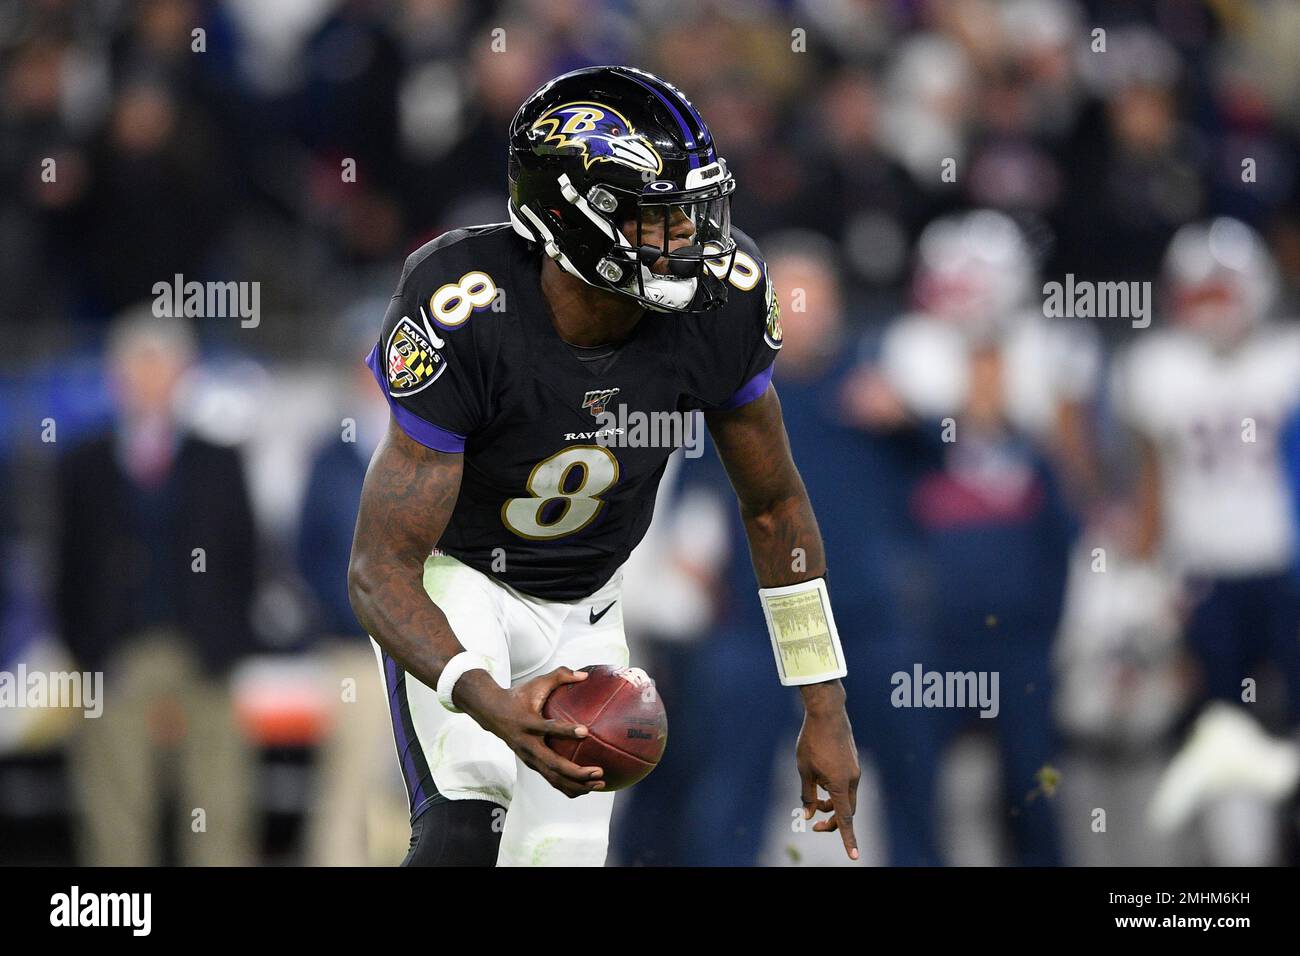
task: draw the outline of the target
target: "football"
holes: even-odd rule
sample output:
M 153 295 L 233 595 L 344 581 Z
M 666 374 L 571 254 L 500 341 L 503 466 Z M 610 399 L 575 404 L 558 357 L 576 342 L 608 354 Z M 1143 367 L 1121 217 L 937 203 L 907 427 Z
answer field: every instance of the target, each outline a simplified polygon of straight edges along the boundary
M 665 750 L 667 735 L 666 712 L 653 681 L 642 669 L 602 665 L 579 668 L 589 674 L 587 680 L 560 686 L 548 698 L 543 708 L 544 717 L 586 725 L 590 733 L 585 739 L 547 738 L 547 744 L 562 756 L 582 766 L 598 766 L 603 768 L 607 791 L 623 789 L 641 780 L 655 768 Z

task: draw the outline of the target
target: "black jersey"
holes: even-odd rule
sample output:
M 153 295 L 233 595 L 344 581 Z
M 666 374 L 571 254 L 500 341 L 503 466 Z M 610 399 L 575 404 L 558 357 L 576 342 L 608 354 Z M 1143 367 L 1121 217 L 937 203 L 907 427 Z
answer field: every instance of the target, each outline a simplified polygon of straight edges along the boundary
M 541 252 L 503 223 L 452 231 L 425 245 L 408 258 L 380 338 L 368 361 L 400 427 L 415 441 L 440 451 L 464 453 L 462 487 L 438 549 L 525 593 L 556 601 L 575 601 L 597 591 L 625 561 L 650 524 L 657 487 L 673 447 L 627 447 L 602 415 L 708 410 L 739 407 L 766 390 L 780 338 L 779 309 L 763 263 L 749 238 L 734 232 L 739 251 L 727 303 L 716 311 L 693 314 L 645 313 L 626 342 L 595 362 L 563 341 L 553 327 L 540 286 Z

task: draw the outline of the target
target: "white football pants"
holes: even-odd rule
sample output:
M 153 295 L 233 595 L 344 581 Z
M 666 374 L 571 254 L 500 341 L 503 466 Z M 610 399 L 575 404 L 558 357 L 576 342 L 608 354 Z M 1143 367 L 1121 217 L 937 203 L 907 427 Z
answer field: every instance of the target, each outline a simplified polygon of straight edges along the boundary
M 424 759 L 439 794 L 449 800 L 476 799 L 493 801 L 505 809 L 497 866 L 603 866 L 607 852 L 609 828 L 615 793 L 593 792 L 571 800 L 519 760 L 501 739 L 481 728 L 469 715 L 448 712 L 437 699 L 435 691 L 409 674 L 391 669 L 385 674 L 394 706 L 400 706 L 391 680 L 403 681 L 407 714 L 394 716 L 408 791 L 418 786 L 418 773 L 411 768 Z M 449 556 L 434 553 L 425 563 L 423 584 L 430 597 L 445 614 L 458 640 L 468 650 L 492 660 L 492 676 L 502 687 L 511 686 L 563 666 L 575 669 L 594 664 L 628 665 L 628 652 L 623 629 L 620 571 L 594 594 L 571 603 L 553 602 L 522 594 Z M 411 795 L 414 811 L 434 796 L 418 790 Z M 411 730 L 413 739 L 403 741 L 402 723 Z M 382 672 L 386 665 L 376 644 Z

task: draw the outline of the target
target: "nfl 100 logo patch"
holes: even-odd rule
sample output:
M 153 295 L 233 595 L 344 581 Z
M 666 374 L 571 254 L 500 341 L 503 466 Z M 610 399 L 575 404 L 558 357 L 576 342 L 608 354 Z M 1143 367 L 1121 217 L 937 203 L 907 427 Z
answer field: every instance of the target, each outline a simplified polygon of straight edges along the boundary
M 590 390 L 585 393 L 582 404 L 583 408 L 589 410 L 594 417 L 598 417 L 605 412 L 606 407 L 611 399 L 621 391 L 616 387 L 611 389 Z

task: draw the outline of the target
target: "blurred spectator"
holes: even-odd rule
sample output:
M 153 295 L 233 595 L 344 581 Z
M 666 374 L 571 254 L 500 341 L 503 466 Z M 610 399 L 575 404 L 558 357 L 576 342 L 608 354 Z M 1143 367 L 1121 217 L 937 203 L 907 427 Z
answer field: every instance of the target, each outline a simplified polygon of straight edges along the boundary
M 372 806 L 405 814 L 405 800 L 390 800 L 391 743 L 388 703 L 372 646 L 353 615 L 347 593 L 347 566 L 364 477 L 369 460 L 388 424 L 389 409 L 368 368 L 358 359 L 353 365 L 342 439 L 327 439 L 316 451 L 303 497 L 297 549 L 299 567 L 316 600 L 319 613 L 319 633 L 328 676 L 325 698 L 329 705 L 329 725 L 318 760 L 319 796 L 311 816 L 306 859 L 314 866 L 360 866 L 389 861 L 375 859 L 368 837 Z
M 1137 25 L 1109 30 L 1106 53 L 1084 53 L 1082 74 L 1098 98 L 1082 119 L 1068 145 L 1069 171 L 1059 222 L 1062 234 L 1059 261 L 1087 278 L 1130 279 L 1156 272 L 1164 246 L 1174 229 L 1201 213 L 1204 203 L 1205 152 L 1203 144 L 1186 121 L 1179 97 L 1183 65 L 1171 44 L 1152 29 Z
M 173 414 L 176 385 L 194 355 L 190 330 L 180 321 L 140 313 L 120 318 L 112 330 L 107 359 L 118 414 L 113 432 L 75 447 L 61 463 L 58 611 L 63 637 L 81 669 L 104 672 L 106 704 L 101 718 L 83 720 L 71 756 L 83 820 L 82 860 L 94 865 L 148 865 L 162 862 L 158 823 L 169 789 L 162 784 L 166 750 L 177 750 L 177 847 L 183 863 L 234 865 L 250 863 L 253 780 L 249 751 L 236 724 L 228 680 L 231 668 L 251 647 L 249 609 L 256 571 L 255 534 L 239 455 L 178 430 Z
M 102 313 L 113 313 L 147 296 L 154 283 L 180 273 L 196 277 L 206 272 L 207 259 L 232 210 L 228 197 L 233 188 L 226 167 L 210 160 L 215 146 L 208 119 L 168 85 L 144 77 L 125 84 L 115 98 L 105 138 L 94 147 L 102 153 L 92 159 L 93 176 L 85 191 L 85 262 L 94 302 Z

